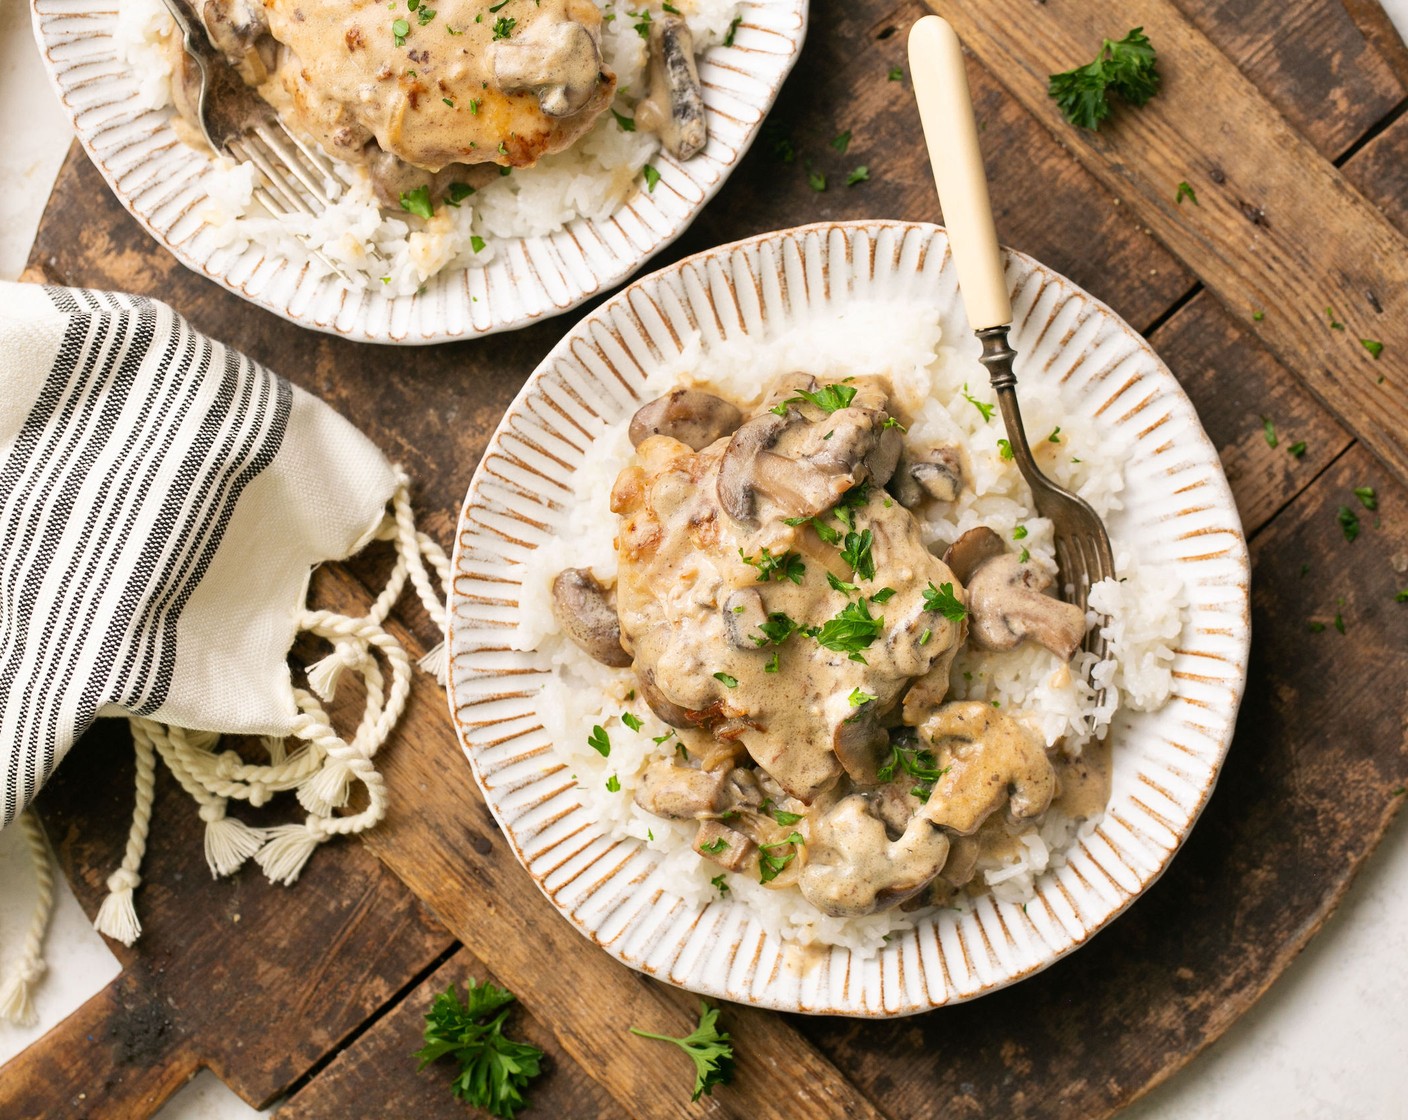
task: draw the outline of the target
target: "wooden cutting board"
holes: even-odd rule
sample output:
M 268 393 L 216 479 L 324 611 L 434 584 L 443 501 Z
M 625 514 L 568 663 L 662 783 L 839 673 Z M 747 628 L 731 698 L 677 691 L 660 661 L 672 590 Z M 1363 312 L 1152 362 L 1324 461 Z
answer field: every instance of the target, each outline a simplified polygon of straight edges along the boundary
M 1201 151 L 1163 152 L 1158 138 L 1186 134 L 1210 105 L 1253 126 L 1277 159 L 1267 213 L 1294 202 L 1295 169 L 1381 209 L 1377 236 L 1408 231 L 1408 58 L 1367 0 L 1191 0 L 1138 5 L 1169 47 L 1214 51 L 1200 87 L 1169 51 L 1169 85 L 1155 106 L 1167 129 L 1078 136 L 1048 114 L 1036 90 L 1055 27 L 1122 36 L 1131 12 L 1065 0 L 1013 7 L 1007 21 L 1032 33 L 993 35 L 988 0 L 941 3 L 1012 89 L 974 60 L 970 68 L 1002 237 L 1081 283 L 1146 333 L 1189 392 L 1223 458 L 1252 545 L 1255 636 L 1250 680 L 1233 749 L 1205 815 L 1164 878 L 1092 944 L 1033 979 L 970 1004 L 890 1023 L 782 1016 L 733 1006 L 724 1013 L 742 1055 L 736 1083 L 692 1107 L 684 1059 L 627 1036 L 629 1024 L 686 1032 L 695 1001 L 614 963 L 559 918 L 512 858 L 457 752 L 443 697 L 422 678 L 398 737 L 383 752 L 393 811 L 365 843 L 325 847 L 294 890 L 270 887 L 250 867 L 229 883 L 204 877 L 194 813 L 160 814 L 140 902 L 148 929 L 113 987 L 0 1073 L 0 1115 L 146 1117 L 198 1065 L 207 1064 L 253 1104 L 287 1093 L 289 1117 L 464 1115 L 445 1089 L 446 1071 L 413 1072 L 423 1007 L 452 979 L 493 974 L 522 998 L 518 1029 L 550 1053 L 531 1116 L 927 1116 L 1098 1117 L 1122 1107 L 1215 1040 L 1274 980 L 1328 916 L 1397 809 L 1408 772 L 1406 606 L 1393 597 L 1408 581 L 1408 493 L 1374 454 L 1394 462 L 1391 432 L 1360 443 L 1358 399 L 1324 389 L 1324 343 L 1300 332 L 1322 309 L 1290 301 L 1263 311 L 1297 320 L 1265 338 L 1228 278 L 1236 234 L 1208 214 L 1182 225 L 1156 187 L 1178 167 L 1207 169 Z M 121 209 L 77 150 L 63 168 L 30 261 L 31 279 L 149 293 L 329 401 L 411 471 L 424 525 L 447 543 L 472 471 L 504 407 L 574 316 L 473 343 L 399 353 L 299 331 L 179 267 Z M 693 228 L 655 263 L 736 238 L 822 218 L 939 218 L 921 146 L 904 60 L 904 29 L 926 10 L 916 2 L 815 0 L 807 46 L 762 138 Z M 120 852 L 130 779 L 119 725 L 96 732 L 74 751 L 39 804 L 69 877 L 90 912 Z M 328 604 L 365 603 L 385 557 L 371 556 L 321 575 L 315 591 Z M 1369 484 L 1380 504 L 1352 544 L 1338 530 L 1335 512 Z M 199 999 L 211 967 L 247 981 L 236 998 Z M 402 634 L 414 649 L 435 640 L 423 615 L 407 606 Z M 1407 354 L 1385 354 L 1383 370 L 1401 371 Z M 824 193 L 808 185 L 808 169 L 826 174 Z M 870 181 L 843 186 L 861 164 Z

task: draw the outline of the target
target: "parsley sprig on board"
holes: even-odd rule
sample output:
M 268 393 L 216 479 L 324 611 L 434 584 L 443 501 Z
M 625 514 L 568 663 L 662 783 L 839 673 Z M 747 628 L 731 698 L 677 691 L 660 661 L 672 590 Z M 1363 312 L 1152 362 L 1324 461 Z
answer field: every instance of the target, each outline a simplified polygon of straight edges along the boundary
M 647 1032 L 631 1026 L 630 1031 L 639 1037 L 668 1042 L 680 1047 L 691 1059 L 695 1066 L 696 1077 L 691 1101 L 698 1101 L 702 1095 L 711 1094 L 715 1086 L 728 1083 L 731 1078 L 734 1055 L 730 1037 L 726 1030 L 719 1030 L 717 1024 L 718 1010 L 701 1001 L 700 1021 L 694 1031 L 682 1038 Z
M 468 981 L 465 1001 L 461 1001 L 453 981 L 434 1001 L 426 1016 L 425 1047 L 415 1053 L 421 1068 L 447 1055 L 459 1062 L 460 1071 L 450 1086 L 455 1096 L 504 1120 L 513 1120 L 516 1111 L 528 1105 L 522 1091 L 539 1075 L 543 1052 L 534 1046 L 505 1037 L 501 1030 L 515 995 L 488 982 L 478 986 L 473 978 Z
M 1155 50 L 1141 27 L 1135 27 L 1121 40 L 1105 39 L 1095 60 L 1084 66 L 1050 76 L 1048 90 L 1067 121 L 1081 128 L 1096 130 L 1111 113 L 1109 94 L 1113 92 L 1134 106 L 1143 106 L 1158 92 L 1160 81 Z

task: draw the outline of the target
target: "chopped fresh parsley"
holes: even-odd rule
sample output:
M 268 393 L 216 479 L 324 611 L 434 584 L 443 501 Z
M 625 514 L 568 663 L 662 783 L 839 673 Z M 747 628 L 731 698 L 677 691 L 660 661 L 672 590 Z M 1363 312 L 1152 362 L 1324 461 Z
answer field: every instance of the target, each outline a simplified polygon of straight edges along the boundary
M 1374 360 L 1378 360 L 1384 348 L 1383 342 L 1371 339 L 1360 339 L 1361 344 Z
M 448 206 L 458 207 L 462 201 L 475 193 L 475 188 L 464 183 L 455 182 L 448 185 L 445 201 Z
M 1326 628 L 1324 623 L 1316 621 L 1312 621 L 1308 623 L 1308 629 L 1310 633 L 1322 633 Z
M 508 1038 L 502 1029 L 515 995 L 490 983 L 478 985 L 472 977 L 466 985 L 466 998 L 462 1002 L 453 982 L 435 998 L 425 1017 L 424 1037 L 426 1045 L 414 1054 L 422 1068 L 448 1055 L 459 1063 L 460 1071 L 450 1085 L 454 1096 L 503 1120 L 512 1120 L 518 1110 L 529 1104 L 522 1092 L 540 1072 L 543 1052 L 534 1046 Z
M 936 588 L 931 580 L 924 592 L 924 606 L 927 611 L 936 612 L 952 622 L 961 622 L 968 614 L 966 605 L 955 595 L 952 583 L 946 582 Z
M 609 792 L 619 792 L 621 787 L 617 775 L 613 774 L 606 780 L 605 787 Z
M 658 745 L 663 743 L 673 736 L 675 733 L 674 729 L 667 729 L 667 731 L 661 735 L 652 737 L 652 741 Z
M 430 200 L 429 185 L 423 185 L 412 190 L 400 193 L 400 203 L 402 210 L 425 219 L 431 218 L 433 212 Z
M 698 1101 L 702 1095 L 711 1094 L 715 1086 L 728 1083 L 732 1076 L 733 1050 L 729 1034 L 717 1028 L 718 1010 L 701 1001 L 701 1015 L 699 1024 L 692 1033 L 681 1038 L 647 1032 L 631 1026 L 630 1031 L 640 1037 L 673 1043 L 681 1048 L 691 1059 L 695 1067 L 696 1077 L 691 1101 Z
M 899 66 L 895 66 L 890 68 L 888 75 L 888 81 L 902 81 L 904 76 L 903 69 Z
M 915 747 L 908 747 L 894 744 L 887 760 L 877 771 L 877 779 L 882 783 L 892 781 L 897 769 L 916 779 L 918 784 L 909 791 L 926 803 L 932 792 L 933 784 L 949 771 L 949 767 L 939 768 L 931 750 Z
M 1253 322 L 1263 322 L 1266 314 L 1260 310 L 1255 310 L 1252 315 Z
M 1377 502 L 1376 491 L 1371 487 L 1366 486 L 1353 488 L 1353 493 L 1359 500 L 1365 510 L 1374 511 L 1378 509 Z
M 827 179 L 825 173 L 814 168 L 808 167 L 807 176 L 808 185 L 815 191 L 819 193 L 827 190 Z
M 738 684 L 738 679 L 725 672 L 720 671 L 712 674 L 714 678 L 730 689 L 736 688 Z
M 1293 457 L 1298 459 L 1304 456 L 1307 450 L 1307 445 L 1305 441 L 1299 441 L 1287 447 L 1288 453 Z
M 870 528 L 858 533 L 852 530 L 846 534 L 841 556 L 859 578 L 872 581 L 876 575 L 875 562 L 872 554 L 873 534 Z
M 463 30 L 458 30 L 451 25 L 446 24 L 446 30 L 449 35 L 456 36 L 463 34 Z
M 1047 438 L 1047 442 L 1054 443 L 1061 443 L 1060 435 L 1061 429 L 1058 425 Z
M 727 896 L 730 890 L 728 883 L 726 882 L 724 873 L 719 874 L 710 880 L 712 885 L 717 889 L 721 898 Z
M 471 247 L 473 252 L 477 254 L 485 248 L 486 244 L 485 240 L 480 235 L 471 235 Z
M 495 22 L 492 29 L 492 40 L 495 41 L 509 38 L 513 29 L 516 25 L 516 19 L 509 17 L 504 17 L 500 16 Z
M 469 103 L 469 108 L 472 115 L 477 115 L 478 113 L 480 103 L 478 99 L 471 99 Z
M 1343 636 L 1346 632 L 1346 627 L 1341 613 L 1337 612 L 1334 617 L 1333 623 L 1336 630 Z
M 608 733 L 599 725 L 594 725 L 592 731 L 587 740 L 588 745 L 603 757 L 609 757 L 611 748 Z
M 757 629 L 764 635 L 762 639 L 754 637 L 753 641 L 760 646 L 768 644 L 781 645 L 789 639 L 800 627 L 798 623 L 783 612 L 771 612 L 764 623 L 758 625 Z
M 796 403 L 809 403 L 821 409 L 827 414 L 831 414 L 849 406 L 858 392 L 856 388 L 843 384 L 827 384 L 814 391 L 798 390 L 796 395 L 787 399 L 773 407 L 770 411 L 779 416 L 786 416 L 789 405 Z
M 859 165 L 848 174 L 845 183 L 846 187 L 851 187 L 863 182 L 868 182 L 870 177 L 867 165 Z
M 1012 461 L 1015 457 L 1009 440 L 1005 438 L 1000 438 L 997 442 L 1000 458 L 1006 461 Z
M 644 9 L 639 12 L 628 12 L 626 13 L 639 21 L 632 25 L 634 29 L 642 39 L 648 39 L 650 34 L 650 26 L 652 22 L 652 17 L 649 9 Z
M 787 827 L 794 825 L 803 819 L 803 815 L 788 812 L 777 808 L 769 797 L 762 804 L 759 811 L 768 813 L 780 826 Z
M 1337 520 L 1346 540 L 1352 543 L 1357 537 L 1360 531 L 1359 518 L 1348 506 L 1340 506 L 1337 511 Z
M 1026 564 L 1030 559 L 1030 553 L 1028 549 L 1024 547 L 1019 554 L 1019 564 Z
M 757 582 L 780 581 L 786 579 L 797 585 L 803 582 L 805 566 L 800 555 L 789 550 L 778 557 L 773 557 L 768 549 L 764 546 L 759 557 L 749 557 L 740 547 L 739 554 L 744 563 L 756 568 L 758 573 Z
M 896 589 L 889 587 L 884 587 L 870 596 L 871 601 L 878 604 L 883 604 L 887 602 L 897 593 Z
M 1196 206 L 1200 206 L 1196 193 L 1190 184 L 1185 180 L 1178 184 L 1176 196 L 1176 203 L 1180 205 L 1185 197 L 1191 201 Z
M 1279 441 L 1274 423 L 1270 418 L 1263 417 L 1263 429 L 1265 441 L 1269 447 L 1274 449 L 1278 446 Z
M 844 594 L 848 594 L 853 593 L 859 590 L 858 585 L 842 580 L 837 577 L 832 573 L 827 571 L 827 580 L 830 586 L 835 590 Z
M 985 422 L 990 422 L 995 409 L 995 405 L 983 402 L 978 400 L 970 394 L 968 386 L 965 382 L 962 392 L 962 396 L 980 412 Z
M 852 137 L 852 132 L 848 129 L 836 135 L 830 142 L 830 146 L 839 153 L 844 154 L 847 150 Z
M 1096 130 L 1111 113 L 1109 94 L 1114 93 L 1136 107 L 1144 105 L 1158 92 L 1160 81 L 1155 50 L 1141 27 L 1135 27 L 1121 40 L 1104 40 L 1095 60 L 1084 66 L 1050 76 L 1048 90 L 1066 120 L 1081 128 Z
M 732 47 L 734 43 L 736 32 L 741 23 L 742 19 L 742 15 L 736 15 L 730 23 L 722 45 L 725 47 Z
M 1395 603 L 1408 603 L 1408 588 L 1400 590 L 1395 594 Z
M 438 11 L 421 6 L 417 11 L 417 16 L 420 26 L 427 26 L 436 16 Z
M 716 855 L 721 853 L 726 849 L 730 847 L 729 843 L 722 837 L 718 837 L 714 841 L 700 845 L 700 850 L 709 854 Z
M 876 695 L 865 692 L 857 686 L 849 695 L 848 700 L 851 707 L 858 707 L 871 702 L 877 699 Z
M 780 652 L 774 651 L 770 659 L 764 668 L 764 673 L 774 674 L 779 672 L 780 668 Z
M 398 47 L 404 46 L 410 30 L 410 24 L 405 19 L 398 19 L 392 22 L 392 28 L 394 45 Z
M 1025 525 L 1019 525 L 1014 528 L 1012 535 L 1014 540 L 1021 540 L 1028 537 L 1029 531 Z
M 1327 306 L 1324 312 L 1327 318 L 1330 329 L 1342 331 L 1345 330 L 1345 325 L 1338 320 L 1331 306 Z
M 455 104 L 453 100 L 447 97 L 446 98 L 442 98 L 442 102 L 451 108 L 455 108 Z
M 627 132 L 636 132 L 636 125 L 635 121 L 632 117 L 628 117 L 618 112 L 612 107 L 611 112 L 621 130 Z
M 661 177 L 660 173 L 656 168 L 649 164 L 644 164 L 642 171 L 648 192 L 652 194 Z
M 878 637 L 883 629 L 884 619 L 872 617 L 865 598 L 849 603 L 836 616 L 824 623 L 814 635 L 819 644 L 824 648 L 849 654 L 851 659 L 865 663 L 860 651 L 869 647 Z
M 930 640 L 932 636 L 932 630 L 929 628 L 925 628 L 920 635 L 918 644 L 921 646 L 926 645 Z
M 759 845 L 759 882 L 764 883 L 772 881 L 795 859 L 799 845 L 805 842 L 800 833 L 794 831 L 785 839 L 776 843 Z M 783 854 L 773 855 L 773 849 L 787 849 Z
M 625 712 L 620 717 L 623 724 L 629 728 L 634 732 L 639 732 L 643 725 L 643 721 L 631 712 Z

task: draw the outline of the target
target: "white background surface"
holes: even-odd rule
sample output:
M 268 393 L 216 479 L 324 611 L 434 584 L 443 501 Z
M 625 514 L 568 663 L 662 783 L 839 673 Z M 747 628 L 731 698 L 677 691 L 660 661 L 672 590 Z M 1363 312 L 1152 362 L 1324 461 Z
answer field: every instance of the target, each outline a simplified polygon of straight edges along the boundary
M 1408 1042 L 1408 890 L 1408 839 L 1401 824 L 1391 832 L 1335 916 L 1272 990 L 1218 1042 L 1179 1074 L 1121 1115 L 1123 1120 L 1226 1120 L 1298 1118 L 1365 1120 L 1408 1118 L 1403 1068 Z M 23 266 L 45 202 L 71 138 L 71 130 L 44 76 L 30 29 L 27 0 L 0 0 L 0 187 L 0 279 L 15 279 Z M 106 985 L 119 970 L 103 939 L 90 928 L 67 886 L 63 884 L 48 947 L 50 971 L 37 996 L 41 1025 L 27 1031 L 0 1023 L 1 1064 Z M 0 833 L 0 962 L 16 951 L 28 921 L 33 889 L 27 857 L 17 829 Z M 162 1120 L 240 1120 L 259 1115 L 204 1072 L 161 1111 Z M 1386 5 L 1401 31 L 1408 35 L 1408 0 L 1387 0 Z

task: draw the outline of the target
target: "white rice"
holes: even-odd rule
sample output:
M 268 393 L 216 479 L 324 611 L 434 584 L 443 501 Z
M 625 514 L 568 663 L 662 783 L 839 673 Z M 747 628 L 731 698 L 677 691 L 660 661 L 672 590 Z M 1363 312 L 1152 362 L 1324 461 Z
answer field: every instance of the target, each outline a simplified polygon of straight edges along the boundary
M 982 367 L 958 358 L 943 342 L 936 312 L 932 308 L 855 304 L 838 314 L 799 325 L 774 338 L 742 338 L 704 350 L 696 337 L 678 359 L 653 373 L 645 394 L 662 393 L 677 384 L 709 388 L 747 404 L 756 403 L 771 376 L 799 368 L 831 381 L 859 373 L 889 374 L 901 406 L 917 417 L 909 433 L 914 442 L 957 440 L 968 448 L 967 484 L 957 503 L 935 505 L 923 525 L 924 538 L 942 547 L 973 526 L 988 525 L 1010 541 L 1020 525 L 1032 560 L 1054 570 L 1051 522 L 1033 516 L 1030 495 L 1014 464 L 1000 457 L 1001 418 L 988 419 L 963 393 L 986 405 L 993 399 Z M 604 668 L 562 637 L 551 612 L 551 581 L 564 565 L 560 549 L 538 549 L 524 567 L 518 624 L 509 642 L 517 650 L 536 650 L 554 670 L 537 707 L 559 754 L 573 769 L 586 809 L 615 836 L 637 838 L 664 857 L 659 877 L 661 888 L 690 902 L 716 901 L 718 868 L 692 852 L 695 824 L 662 820 L 636 806 L 632 793 L 646 765 L 673 747 L 650 741 L 668 730 L 641 701 L 628 701 L 632 673 Z M 1009 653 L 961 652 L 954 664 L 952 697 L 995 700 L 1004 711 L 1023 713 L 1051 745 L 1077 753 L 1095 729 L 1108 725 L 1115 709 L 1157 710 L 1170 696 L 1173 653 L 1183 626 L 1187 597 L 1177 571 L 1142 566 L 1115 540 L 1118 577 L 1093 588 L 1091 607 L 1107 614 L 1111 659 L 1094 667 L 1095 679 L 1111 687 L 1107 704 L 1099 708 L 1085 675 L 1094 655 L 1082 654 L 1069 666 L 1030 642 Z M 1103 517 L 1121 508 L 1123 446 L 1062 407 L 1057 390 L 1029 380 L 1022 385 L 1023 414 L 1044 471 L 1088 500 Z M 726 873 L 728 904 L 745 906 L 771 933 L 793 942 L 843 945 L 863 954 L 877 953 L 888 933 L 911 926 L 923 913 L 890 911 L 858 919 L 835 919 L 820 913 L 794 889 L 770 890 L 743 874 Z M 607 494 L 632 453 L 625 419 L 601 431 L 573 478 L 575 500 L 559 536 L 572 542 L 573 562 L 609 584 L 616 578 L 615 519 L 606 510 Z M 1018 837 L 1011 854 L 979 865 L 979 871 L 997 899 L 1019 904 L 1032 897 L 1036 877 L 1062 862 L 1065 848 L 1100 822 L 1074 822 L 1053 810 Z M 593 725 L 601 725 L 611 738 L 610 758 L 601 758 L 586 742 Z M 627 710 L 644 721 L 638 734 L 620 721 Z M 621 789 L 606 789 L 613 775 Z
M 343 164 L 343 175 L 354 184 L 329 210 L 317 217 L 293 214 L 274 219 L 250 198 L 256 175 L 254 166 L 210 155 L 218 174 L 207 177 L 210 200 L 201 216 L 216 232 L 217 244 L 238 253 L 251 243 L 272 247 L 295 263 L 323 273 L 328 268 L 309 253 L 313 247 L 338 264 L 357 286 L 379 290 L 389 297 L 415 293 L 440 271 L 453 267 L 481 267 L 494 258 L 498 240 L 551 234 L 577 218 L 605 219 L 642 183 L 641 173 L 660 148 L 654 133 L 623 131 L 610 112 L 603 114 L 591 131 L 567 150 L 492 182 L 455 207 L 440 206 L 428 221 L 404 212 L 381 211 L 362 168 Z M 138 84 L 141 104 L 156 111 L 171 105 L 169 40 L 175 28 L 161 0 L 119 0 L 114 36 L 118 54 Z M 629 118 L 648 81 L 646 44 L 623 6 L 597 0 L 604 13 L 602 48 L 605 61 L 619 76 L 615 109 Z M 738 10 L 737 0 L 680 0 L 675 4 L 691 29 L 697 52 L 723 41 Z M 209 154 L 202 141 L 177 116 L 176 131 L 204 154 Z

